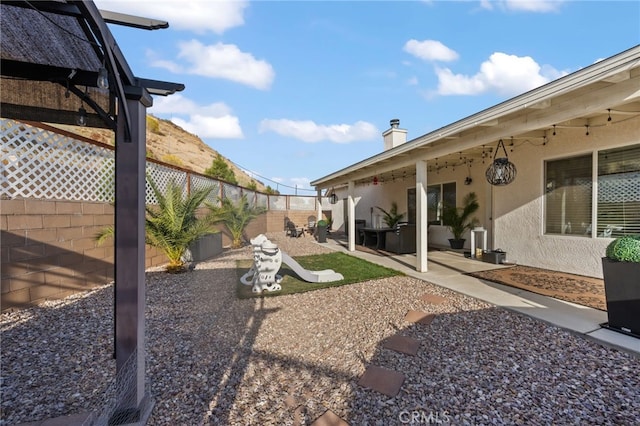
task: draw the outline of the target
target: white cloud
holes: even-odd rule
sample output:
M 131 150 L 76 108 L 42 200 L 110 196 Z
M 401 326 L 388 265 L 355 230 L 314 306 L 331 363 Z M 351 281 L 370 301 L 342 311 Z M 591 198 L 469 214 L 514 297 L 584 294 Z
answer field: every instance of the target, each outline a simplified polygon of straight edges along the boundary
M 412 39 L 405 43 L 403 50 L 412 55 L 420 59 L 428 61 L 438 61 L 449 62 L 458 59 L 458 53 L 442 44 L 441 42 L 433 40 L 426 40 L 420 41 Z
M 419 83 L 418 78 L 415 76 L 413 76 L 408 79 L 407 80 L 407 84 L 412 86 L 414 85 L 418 85 Z
M 275 74 L 272 66 L 266 61 L 256 59 L 252 54 L 243 52 L 235 45 L 218 42 L 212 45 L 205 45 L 196 40 L 179 43 L 178 58 L 185 60 L 187 64 L 183 65 L 167 60 L 149 58 L 153 66 L 164 68 L 175 73 L 193 74 L 213 78 L 221 78 L 233 81 L 263 90 L 269 89 L 274 79 Z M 154 56 L 155 52 L 149 52 L 149 57 Z
M 481 7 L 488 10 L 493 10 L 495 6 L 504 10 L 520 12 L 534 12 L 539 13 L 554 12 L 560 9 L 561 5 L 565 1 L 561 0 L 481 0 Z
M 225 104 L 220 102 L 202 106 L 185 97 L 180 94 L 175 94 L 168 97 L 158 97 L 154 98 L 154 104 L 149 110 L 150 113 L 158 115 L 162 114 L 171 116 L 171 121 L 185 130 L 202 138 L 233 139 L 239 139 L 243 138 L 243 134 L 238 117 L 234 116 L 230 108 Z
M 520 57 L 499 52 L 492 54 L 488 60 L 482 63 L 479 72 L 472 76 L 468 76 L 460 74 L 454 74 L 450 69 L 444 68 L 435 69 L 439 82 L 437 93 L 441 95 L 473 95 L 488 92 L 495 92 L 499 94 L 508 96 L 520 94 L 547 83 L 566 74 L 548 66 L 541 67 L 530 57 Z
M 369 140 L 378 137 L 380 132 L 374 125 L 360 120 L 352 125 L 347 124 L 327 125 L 319 125 L 310 120 L 302 121 L 297 121 L 285 119 L 263 119 L 260 124 L 259 130 L 261 133 L 270 131 L 285 136 L 311 143 L 327 140 L 336 143 L 349 143 L 364 140 Z
M 139 0 L 131 1 L 103 0 L 95 0 L 96 5 L 101 9 L 144 17 L 168 21 L 171 28 L 190 31 L 201 34 L 212 32 L 220 35 L 227 30 L 244 24 L 244 11 L 249 2 L 243 0 L 221 1 L 187 1 Z

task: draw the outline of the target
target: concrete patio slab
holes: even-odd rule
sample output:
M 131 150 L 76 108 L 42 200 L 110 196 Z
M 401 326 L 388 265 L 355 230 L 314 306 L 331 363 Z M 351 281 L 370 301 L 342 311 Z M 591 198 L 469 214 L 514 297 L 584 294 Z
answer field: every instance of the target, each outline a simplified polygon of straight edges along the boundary
M 620 348 L 627 349 L 640 353 L 640 339 L 618 332 L 604 328 L 599 328 L 591 332 L 587 333 L 587 336 Z
M 404 374 L 396 371 L 372 365 L 368 367 L 365 372 L 358 381 L 358 385 L 368 388 L 388 396 L 391 397 L 395 397 L 398 393 L 405 379 Z
M 444 250 L 428 252 L 428 272 L 416 272 L 416 255 L 388 256 L 381 256 L 357 251 L 351 252 L 334 240 L 329 240 L 327 247 L 353 255 L 402 272 L 408 275 L 478 299 L 499 307 L 515 311 L 580 334 L 606 345 L 611 345 L 640 355 L 640 340 L 633 337 L 602 328 L 601 324 L 607 321 L 606 312 L 560 300 L 492 282 L 478 279 L 464 274 L 472 272 L 509 267 L 513 265 L 497 265 L 467 258 L 460 254 Z
M 419 348 L 420 342 L 419 340 L 409 337 L 398 335 L 393 335 L 383 341 L 383 348 L 389 349 L 398 352 L 413 356 L 417 354 Z

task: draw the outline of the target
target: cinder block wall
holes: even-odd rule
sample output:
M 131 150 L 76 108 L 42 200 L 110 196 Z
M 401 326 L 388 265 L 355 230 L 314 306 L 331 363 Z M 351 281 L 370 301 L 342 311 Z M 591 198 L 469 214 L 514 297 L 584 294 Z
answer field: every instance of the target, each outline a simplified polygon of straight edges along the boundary
M 1 296 L 0 303 L 2 311 L 13 308 L 21 308 L 50 299 L 57 299 L 110 282 L 114 279 L 114 253 L 113 240 L 109 239 L 100 246 L 95 240 L 95 235 L 105 227 L 114 223 L 114 209 L 110 204 L 98 202 L 62 201 L 26 199 L 0 200 Z M 147 247 L 145 267 L 164 264 L 167 260 L 163 253 L 152 247 Z
M 63 201 L 24 199 L 0 200 L 0 266 L 1 286 L 0 303 L 2 311 L 23 308 L 46 300 L 63 298 L 71 294 L 111 282 L 114 278 L 114 252 L 113 239 L 109 239 L 102 245 L 96 244 L 95 235 L 105 227 L 114 224 L 114 209 L 110 204 L 98 202 Z M 245 230 L 245 237 L 252 238 L 261 233 L 284 231 L 284 218 L 288 217 L 300 226 L 306 224 L 308 216 L 316 214 L 311 211 L 270 211 L 252 221 Z M 167 262 L 166 256 L 156 248 L 147 246 L 145 253 L 145 268 L 162 265 Z M 223 246 L 229 246 L 232 240 L 223 230 Z

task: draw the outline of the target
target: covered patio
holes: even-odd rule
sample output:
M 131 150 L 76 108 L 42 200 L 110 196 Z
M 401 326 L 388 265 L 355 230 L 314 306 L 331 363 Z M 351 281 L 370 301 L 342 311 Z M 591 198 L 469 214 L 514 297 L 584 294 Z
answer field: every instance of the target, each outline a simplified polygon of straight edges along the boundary
M 390 120 L 391 127 L 383 133 L 384 149 L 381 153 L 312 181 L 319 195 L 331 195 L 336 204 L 332 212 L 333 218 L 344 216 L 344 228 L 348 233 L 348 251 L 353 252 L 357 243 L 356 220 L 366 220 L 369 227 L 374 227 L 372 215 L 378 205 L 387 206 L 393 201 L 399 202 L 407 213 L 410 223 L 415 223 L 416 245 L 416 272 L 427 272 L 430 225 L 440 218 L 429 210 L 430 185 L 454 184 L 453 202 L 459 205 L 465 191 L 476 191 L 480 201 L 479 222 L 488 231 L 488 248 L 507 248 L 519 261 L 550 269 L 567 268 L 569 272 L 595 276 L 601 274 L 595 258 L 606 248 L 609 224 L 587 205 L 588 217 L 581 225 L 588 238 L 566 240 L 545 229 L 545 194 L 555 189 L 545 175 L 546 163 L 562 156 L 575 156 L 589 150 L 615 149 L 622 146 L 635 147 L 640 141 L 639 119 L 640 113 L 640 45 L 625 51 L 490 108 L 408 141 L 398 119 Z M 487 183 L 486 170 L 502 159 L 516 166 L 515 180 L 507 182 L 494 178 L 494 184 Z M 562 263 L 545 258 L 544 252 L 580 252 L 582 258 L 569 259 L 563 254 Z M 578 235 L 576 224 L 563 217 L 558 219 L 560 236 L 570 231 Z M 595 207 L 599 203 L 596 192 L 588 202 Z M 633 224 L 626 232 L 634 232 L 639 224 Z M 530 250 L 532 243 L 541 248 L 534 252 Z M 596 170 L 593 180 L 599 179 Z

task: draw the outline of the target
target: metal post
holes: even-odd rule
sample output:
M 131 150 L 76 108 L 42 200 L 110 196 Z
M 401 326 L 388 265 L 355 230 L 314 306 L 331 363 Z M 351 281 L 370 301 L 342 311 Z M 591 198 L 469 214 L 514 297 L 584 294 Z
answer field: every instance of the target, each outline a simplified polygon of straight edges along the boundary
M 131 120 L 131 141 L 127 141 L 125 129 L 126 121 L 119 119 L 116 134 L 116 166 L 115 240 L 115 344 L 117 388 L 126 391 L 118 396 L 117 407 L 112 419 L 115 424 L 141 422 L 145 415 L 142 411 L 143 407 L 151 408 L 150 396 L 145 400 L 145 218 L 146 108 L 151 105 L 151 96 L 143 89 L 142 93 L 133 99 L 126 100 Z M 132 357 L 133 368 L 125 368 L 127 361 Z

